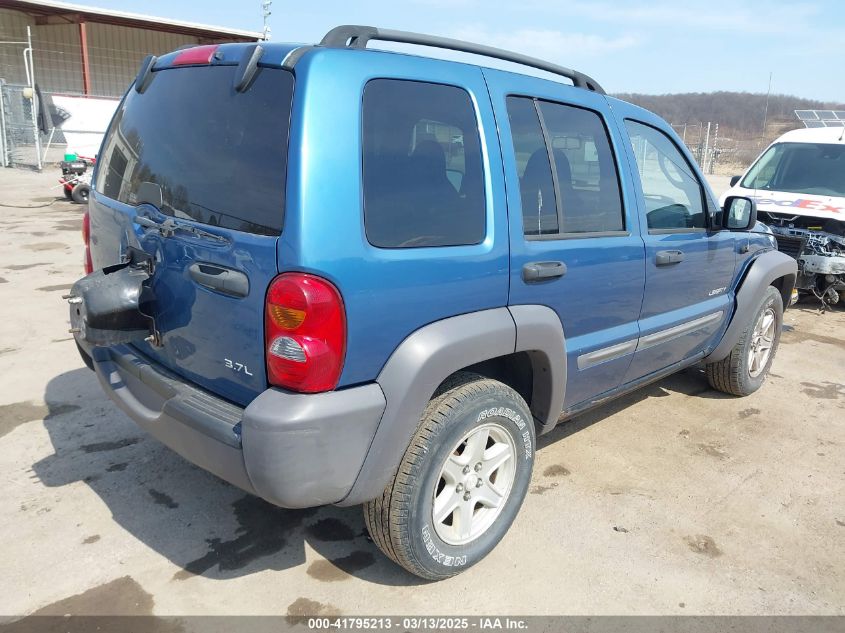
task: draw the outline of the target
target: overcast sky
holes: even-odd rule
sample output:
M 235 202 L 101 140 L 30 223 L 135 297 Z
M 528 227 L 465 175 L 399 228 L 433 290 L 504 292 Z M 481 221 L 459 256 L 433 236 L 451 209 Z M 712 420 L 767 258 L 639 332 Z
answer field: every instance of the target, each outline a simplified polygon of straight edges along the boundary
M 292 1 L 274 0 L 270 20 L 273 41 L 316 42 L 333 26 L 344 23 L 365 24 L 456 37 L 519 51 L 581 70 L 597 79 L 610 92 L 660 93 L 723 90 L 766 92 L 770 71 L 773 75 L 772 91 L 828 101 L 845 102 L 845 68 L 843 50 L 845 39 L 845 3 L 841 0 L 795 1 L 791 2 L 747 0 L 659 0 L 643 1 L 533 0 L 338 0 Z M 97 0 L 83 4 L 210 24 L 261 30 L 261 0 Z

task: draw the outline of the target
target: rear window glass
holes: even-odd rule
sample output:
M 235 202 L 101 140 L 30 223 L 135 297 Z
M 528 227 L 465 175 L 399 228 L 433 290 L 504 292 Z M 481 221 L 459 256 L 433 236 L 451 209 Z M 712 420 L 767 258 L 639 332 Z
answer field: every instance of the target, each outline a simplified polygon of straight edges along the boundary
M 366 84 L 363 99 L 363 180 L 365 225 L 368 241 L 375 246 L 386 248 L 465 245 L 481 243 L 485 233 L 485 203 L 481 152 L 477 121 L 469 94 L 458 87 L 402 80 L 377 79 Z
M 294 83 L 293 76 L 287 71 L 261 68 L 247 92 L 236 93 L 233 88 L 235 66 L 208 66 L 157 71 L 152 82 L 143 94 L 130 90 L 115 117 L 98 160 L 96 191 L 109 198 L 135 206 L 140 185 L 147 182 L 161 186 L 164 213 L 212 225 L 260 234 L 278 234 L 282 228 L 290 110 Z

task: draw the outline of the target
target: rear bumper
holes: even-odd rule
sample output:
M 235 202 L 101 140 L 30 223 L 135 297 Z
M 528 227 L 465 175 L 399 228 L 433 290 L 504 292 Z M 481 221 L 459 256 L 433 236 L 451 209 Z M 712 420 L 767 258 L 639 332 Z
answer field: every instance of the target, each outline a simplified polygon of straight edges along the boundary
M 320 394 L 298 394 L 275 389 L 266 390 L 244 409 L 198 388 L 147 359 L 128 345 L 86 348 L 83 344 L 79 352 L 89 356 L 100 383 L 112 400 L 139 425 L 160 441 L 196 465 L 241 488 L 282 507 L 299 508 L 336 503 L 346 497 L 356 480 L 385 407 L 385 398 L 379 386 L 374 384 Z

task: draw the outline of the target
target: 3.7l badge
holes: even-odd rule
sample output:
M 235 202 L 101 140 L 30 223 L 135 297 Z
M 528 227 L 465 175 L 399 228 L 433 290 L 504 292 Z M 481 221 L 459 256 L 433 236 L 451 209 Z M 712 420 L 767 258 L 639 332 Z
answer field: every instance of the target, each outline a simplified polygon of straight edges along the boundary
M 238 362 L 233 361 L 227 358 L 224 358 L 224 366 L 236 372 L 240 372 L 245 374 L 249 376 L 253 376 L 246 365 Z

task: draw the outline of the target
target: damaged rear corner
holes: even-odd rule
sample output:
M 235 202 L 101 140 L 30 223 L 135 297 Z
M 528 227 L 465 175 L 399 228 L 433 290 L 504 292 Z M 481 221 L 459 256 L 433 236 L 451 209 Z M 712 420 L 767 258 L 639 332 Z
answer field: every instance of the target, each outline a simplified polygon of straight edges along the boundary
M 77 281 L 65 297 L 69 303 L 71 331 L 78 345 L 87 350 L 95 346 L 108 346 L 144 340 L 154 343 L 160 338 L 153 315 L 155 298 L 151 286 L 155 263 L 150 255 L 136 248 L 128 247 L 124 262 L 98 270 Z

